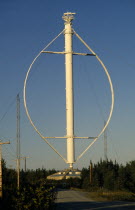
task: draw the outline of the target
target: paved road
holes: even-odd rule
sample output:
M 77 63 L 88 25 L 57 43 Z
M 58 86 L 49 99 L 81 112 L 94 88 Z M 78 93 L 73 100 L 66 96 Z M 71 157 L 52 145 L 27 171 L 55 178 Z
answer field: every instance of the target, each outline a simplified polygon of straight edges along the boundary
M 58 190 L 58 193 L 56 201 L 56 209 L 59 210 L 89 210 L 89 209 L 93 210 L 100 209 L 98 210 L 109 209 L 113 210 L 119 209 L 117 210 L 126 209 L 130 209 L 135 210 L 135 202 L 120 202 L 122 201 L 116 202 L 98 202 L 92 201 L 92 199 L 87 198 L 87 192 L 83 192 L 71 190 Z

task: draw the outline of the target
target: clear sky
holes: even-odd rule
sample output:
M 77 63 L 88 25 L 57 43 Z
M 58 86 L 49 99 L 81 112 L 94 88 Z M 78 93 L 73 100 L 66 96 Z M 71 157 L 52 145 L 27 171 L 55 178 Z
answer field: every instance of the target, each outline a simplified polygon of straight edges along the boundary
M 15 0 L 9 1 L 0 0 L 0 105 L 0 138 L 4 141 L 10 140 L 11 144 L 3 146 L 3 156 L 7 163 L 8 167 L 15 168 L 16 150 L 16 97 L 18 93 L 20 94 L 21 106 L 21 157 L 27 156 L 31 157 L 27 161 L 27 167 L 31 169 L 40 168 L 48 168 L 62 169 L 68 167 L 60 157 L 51 150 L 47 144 L 42 140 L 31 126 L 26 116 L 23 104 L 23 85 L 26 73 L 31 63 L 38 53 L 55 37 L 64 29 L 64 22 L 62 18 L 64 12 L 76 12 L 75 18 L 73 22 L 73 29 L 80 35 L 102 60 L 106 66 L 111 76 L 115 93 L 115 103 L 113 115 L 107 131 L 108 151 L 108 158 L 115 159 L 120 163 L 125 163 L 135 159 L 135 136 L 134 132 L 135 128 L 135 95 L 134 93 L 135 87 L 135 1 L 133 0 L 86 0 L 70 1 L 59 0 L 55 1 L 51 0 L 35 0 L 19 1 Z M 39 130 L 46 136 L 62 136 L 66 134 L 65 115 L 65 80 L 64 55 L 48 55 L 42 54 L 34 65 L 28 82 L 27 95 L 27 101 L 31 116 Z M 109 86 L 103 70 L 94 57 L 74 56 L 74 63 L 75 111 L 75 134 L 82 136 L 96 136 L 103 126 L 108 114 L 110 106 L 110 95 Z M 94 163 L 104 157 L 104 152 L 103 135 L 86 154 L 74 166 L 80 168 L 87 167 L 91 159 Z M 47 50 L 64 51 L 64 37 L 63 33 Z M 61 154 L 66 155 L 66 145 L 65 140 L 52 140 L 49 141 L 58 149 Z M 74 36 L 74 42 L 73 49 L 77 52 L 89 52 Z M 76 140 L 76 156 L 87 146 L 87 141 Z M 22 159 L 20 167 L 24 168 L 24 163 Z

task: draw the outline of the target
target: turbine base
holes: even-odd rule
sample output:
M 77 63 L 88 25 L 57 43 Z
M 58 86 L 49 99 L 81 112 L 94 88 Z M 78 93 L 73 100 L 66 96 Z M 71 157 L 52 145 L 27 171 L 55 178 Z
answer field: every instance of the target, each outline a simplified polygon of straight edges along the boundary
M 81 176 L 81 171 L 77 169 L 72 169 L 74 168 L 70 169 L 72 168 L 68 169 L 66 169 L 53 174 L 49 176 L 47 176 L 47 179 L 50 180 L 62 180 L 72 178 L 79 178 L 80 180 Z

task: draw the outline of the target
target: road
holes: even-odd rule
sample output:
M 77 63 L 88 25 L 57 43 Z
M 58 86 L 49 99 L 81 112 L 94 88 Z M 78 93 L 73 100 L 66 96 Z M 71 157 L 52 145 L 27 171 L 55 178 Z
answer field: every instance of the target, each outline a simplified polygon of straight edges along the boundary
M 68 190 L 64 189 L 65 190 L 58 190 L 58 193 L 57 198 L 55 204 L 56 202 L 56 209 L 59 210 L 90 210 L 88 209 L 95 210 L 101 209 L 99 210 L 107 209 L 105 210 L 109 209 L 113 210 L 114 209 L 130 209 L 135 210 L 135 202 L 125 202 L 121 201 L 109 202 L 98 202 L 94 201 L 91 199 L 87 197 L 87 192 L 76 191 L 72 190 Z

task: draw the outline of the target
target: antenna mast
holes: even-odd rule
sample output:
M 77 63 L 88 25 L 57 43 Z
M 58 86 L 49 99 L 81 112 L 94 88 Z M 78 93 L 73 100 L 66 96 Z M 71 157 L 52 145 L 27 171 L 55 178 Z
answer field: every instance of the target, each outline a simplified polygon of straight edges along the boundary
M 20 98 L 18 93 L 17 98 L 17 131 L 16 135 L 17 141 L 17 161 L 16 159 L 17 163 L 16 161 L 17 165 L 17 186 L 19 190 L 20 182 Z
M 107 131 L 105 129 L 104 134 L 104 158 L 106 162 L 108 158 L 107 157 Z M 106 122 L 104 122 L 104 124 L 105 126 Z

